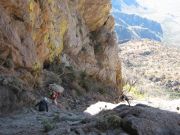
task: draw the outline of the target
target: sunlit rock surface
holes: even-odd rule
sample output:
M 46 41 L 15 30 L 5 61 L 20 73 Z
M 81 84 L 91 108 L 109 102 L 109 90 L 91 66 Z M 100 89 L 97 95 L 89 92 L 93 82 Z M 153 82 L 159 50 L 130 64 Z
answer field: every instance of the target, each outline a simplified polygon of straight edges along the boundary
M 86 71 L 89 74 L 101 80 L 116 84 L 121 88 L 121 72 L 120 63 L 117 54 L 117 47 L 115 35 L 113 31 L 114 27 L 114 20 L 110 13 L 111 7 L 110 0 L 93 1 L 89 0 L 77 0 L 73 1 L 61 0 L 62 1 L 54 0 L 22 0 L 24 1 L 16 0 L 0 0 L 0 51 L 2 52 L 0 55 L 0 64 L 7 68 L 6 63 L 11 63 L 9 68 L 15 69 L 24 68 L 30 70 L 43 67 L 44 62 L 52 62 L 56 56 L 61 59 L 61 61 L 77 69 Z

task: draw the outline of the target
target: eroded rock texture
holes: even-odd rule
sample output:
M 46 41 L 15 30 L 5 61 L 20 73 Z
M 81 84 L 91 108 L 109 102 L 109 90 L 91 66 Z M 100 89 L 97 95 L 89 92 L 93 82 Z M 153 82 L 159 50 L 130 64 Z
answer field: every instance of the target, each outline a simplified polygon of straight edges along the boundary
M 116 38 L 114 32 L 114 20 L 110 13 L 111 5 L 110 0 L 59 0 L 1 0 L 0 3 L 0 64 L 6 68 L 16 69 L 21 68 L 32 70 L 38 66 L 43 67 L 43 62 L 52 62 L 56 56 L 57 57 L 61 58 L 61 61 L 77 69 L 86 71 L 89 74 L 101 80 L 116 84 L 121 88 L 121 72 L 120 63 L 118 59 Z

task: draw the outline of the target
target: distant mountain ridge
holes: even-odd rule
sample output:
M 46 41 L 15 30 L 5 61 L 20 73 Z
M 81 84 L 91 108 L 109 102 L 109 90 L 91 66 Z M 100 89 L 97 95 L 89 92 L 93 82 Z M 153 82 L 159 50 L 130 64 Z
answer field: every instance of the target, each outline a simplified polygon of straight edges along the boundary
M 163 33 L 162 29 L 161 24 L 155 21 L 145 18 L 142 17 L 135 14 L 128 14 L 123 12 L 122 9 L 123 7 L 134 6 L 136 7 L 141 6 L 135 1 L 137 0 L 112 0 L 112 3 L 113 9 L 112 13 L 115 19 L 116 25 L 115 24 L 115 29 L 117 33 L 119 42 L 121 43 L 132 40 L 137 39 L 148 39 L 157 41 L 161 41 L 163 36 Z

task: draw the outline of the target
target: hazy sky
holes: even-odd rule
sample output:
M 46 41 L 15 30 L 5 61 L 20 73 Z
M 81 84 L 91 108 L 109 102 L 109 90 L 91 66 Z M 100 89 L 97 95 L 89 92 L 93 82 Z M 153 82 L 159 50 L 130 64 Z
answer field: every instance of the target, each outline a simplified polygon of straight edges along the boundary
M 180 7 L 180 0 L 135 0 L 142 6 L 140 7 L 124 7 L 122 10 L 127 13 L 136 14 L 156 21 L 160 23 L 161 23 L 163 29 L 164 35 L 164 41 L 169 44 L 177 44 L 180 46 Z
M 156 20 L 157 19 L 162 19 L 166 16 L 167 18 L 167 14 L 168 15 L 176 17 L 176 19 L 180 20 L 179 17 L 180 19 L 180 0 L 137 0 L 141 5 L 148 8 L 148 10 L 152 17 L 154 16 Z

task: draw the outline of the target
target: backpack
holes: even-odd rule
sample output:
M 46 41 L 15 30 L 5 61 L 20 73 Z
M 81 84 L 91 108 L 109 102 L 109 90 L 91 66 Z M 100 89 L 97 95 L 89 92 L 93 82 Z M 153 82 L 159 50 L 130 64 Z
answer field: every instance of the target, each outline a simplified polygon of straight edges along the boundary
M 38 105 L 38 109 L 40 112 L 44 111 L 48 112 L 48 105 L 46 101 L 45 100 L 42 100 L 34 106 L 37 107 Z

